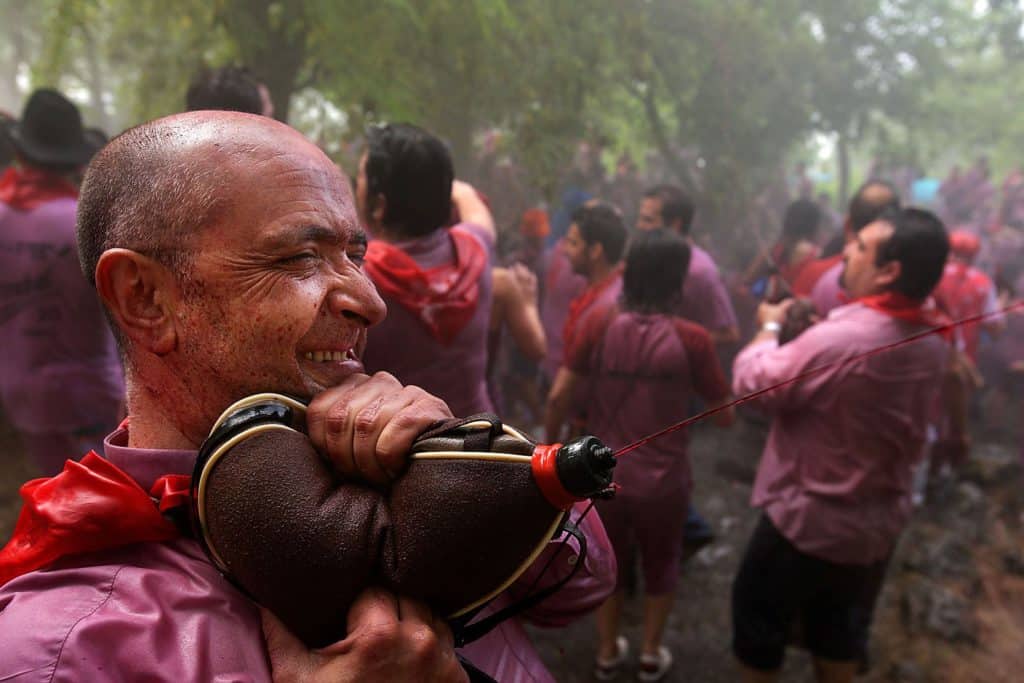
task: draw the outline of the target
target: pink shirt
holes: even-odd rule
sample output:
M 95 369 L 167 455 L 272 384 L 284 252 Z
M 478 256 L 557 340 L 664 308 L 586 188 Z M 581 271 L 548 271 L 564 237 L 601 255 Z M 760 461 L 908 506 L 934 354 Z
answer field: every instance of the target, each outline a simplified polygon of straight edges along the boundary
M 51 200 L 25 213 L 0 202 L 0 336 L 3 340 L 3 353 L 0 362 L 0 404 L 9 420 L 21 431 L 34 433 L 91 431 L 100 435 L 115 427 L 124 391 L 121 365 L 115 344 L 94 289 L 83 275 L 78 261 L 75 228 L 76 199 L 66 198 Z
M 587 433 L 595 434 L 614 450 L 673 424 L 688 411 L 693 393 L 715 403 L 728 395 L 728 389 L 710 335 L 699 325 L 674 316 L 619 311 L 613 308 L 596 317 L 583 333 L 583 339 L 569 363 L 570 369 L 590 380 L 586 397 Z M 668 495 L 688 496 L 692 487 L 686 430 L 680 430 L 648 444 L 622 458 L 615 469 L 615 481 L 622 487 L 621 498 L 646 499 Z
M 563 331 L 568 315 L 571 302 L 585 290 L 587 284 L 585 277 L 574 272 L 569 261 L 561 249 L 561 241 L 549 247 L 543 258 L 544 268 L 540 314 L 547 341 L 547 351 L 541 367 L 549 378 L 553 378 L 563 361 Z
M 840 261 L 825 272 L 819 279 L 811 291 L 810 298 L 820 316 L 826 316 L 832 310 L 844 304 L 842 287 L 840 283 L 840 278 L 844 268 L 844 262 Z
M 783 535 L 802 552 L 837 563 L 867 564 L 887 557 L 910 515 L 911 470 L 921 453 L 930 406 L 940 387 L 949 346 L 938 336 L 934 335 L 780 388 L 756 400 L 756 404 L 774 417 L 752 494 L 752 504 L 763 509 Z M 734 362 L 734 393 L 743 395 L 823 365 L 900 340 L 921 329 L 856 303 L 836 308 L 827 318 L 781 348 L 771 339 L 744 348 Z
M 712 332 L 738 327 L 736 315 L 727 289 L 717 266 L 711 256 L 704 249 L 692 244 L 690 265 L 683 286 L 683 298 L 679 311 L 679 315 L 700 325 Z
M 76 683 L 82 681 L 113 680 L 267 682 L 271 680 L 258 609 L 213 568 L 195 541 L 180 539 L 165 543 L 147 543 L 66 558 L 42 570 L 23 575 L 0 587 L 0 681 Z M 596 511 L 591 511 L 580 526 L 588 540 L 588 558 L 567 586 L 525 613 L 524 618 L 540 626 L 560 626 L 596 607 L 613 591 L 616 570 L 614 556 Z M 463 649 L 463 654 L 478 667 L 504 682 L 553 681 L 519 621 L 513 619 L 504 622 L 488 635 Z M 105 456 L 147 489 L 162 474 L 191 474 L 195 451 L 128 449 L 128 431 L 121 429 L 105 440 Z M 578 544 L 573 540 L 564 546 L 559 539 L 552 541 L 528 571 L 487 609 L 496 610 L 531 588 L 541 568 L 548 567 L 538 586 L 545 586 L 566 574 L 578 560 Z
M 489 264 L 480 275 L 478 304 L 469 323 L 446 345 L 436 340 L 419 320 L 397 302 L 382 293 L 387 309 L 386 319 L 369 330 L 367 347 L 363 359 L 367 372 L 388 371 L 404 384 L 417 385 L 446 401 L 454 414 L 462 416 L 494 410 L 487 392 L 486 379 L 488 326 L 492 299 L 491 269 Z M 394 243 L 426 270 L 454 262 L 454 247 L 447 230 L 438 230 L 422 238 Z M 490 256 L 493 240 L 483 227 L 464 222 L 461 226 L 472 233 Z

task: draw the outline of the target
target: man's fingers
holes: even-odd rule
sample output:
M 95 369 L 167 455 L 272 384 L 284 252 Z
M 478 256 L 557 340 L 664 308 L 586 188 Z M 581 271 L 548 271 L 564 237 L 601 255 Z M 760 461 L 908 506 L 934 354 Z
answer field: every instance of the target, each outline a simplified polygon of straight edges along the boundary
M 407 387 L 407 393 L 404 399 L 405 403 L 391 415 L 389 420 L 377 437 L 375 448 L 375 456 L 379 465 L 393 477 L 400 473 L 405 464 L 409 450 L 417 437 L 438 421 L 453 417 L 446 403 L 415 387 Z
M 367 630 L 373 631 L 393 628 L 399 621 L 399 613 L 398 600 L 394 595 L 383 589 L 374 586 L 363 591 L 356 599 L 350 608 L 347 619 L 347 630 L 350 635 Z
M 307 432 L 314 446 L 323 453 L 326 453 L 327 435 L 327 423 L 328 415 L 340 405 L 345 406 L 349 395 L 357 388 L 371 379 L 368 375 L 358 374 L 347 378 L 337 386 L 329 388 L 315 397 L 310 403 L 307 409 Z

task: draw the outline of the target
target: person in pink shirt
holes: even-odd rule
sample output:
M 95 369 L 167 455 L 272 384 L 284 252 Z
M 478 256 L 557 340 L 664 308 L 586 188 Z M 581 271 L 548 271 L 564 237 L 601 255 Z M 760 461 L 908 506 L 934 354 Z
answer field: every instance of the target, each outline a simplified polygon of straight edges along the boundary
M 626 256 L 622 301 L 592 317 L 568 361 L 571 385 L 586 378 L 591 382 L 586 402 L 586 432 L 597 434 L 615 450 L 675 422 L 695 392 L 713 405 L 724 402 L 729 391 L 709 334 L 700 326 L 673 315 L 687 267 L 689 246 L 677 235 L 661 229 L 637 234 Z M 614 498 L 597 504 L 614 548 L 620 572 L 616 593 L 598 611 L 599 646 L 595 673 L 600 680 L 609 680 L 616 675 L 628 656 L 628 644 L 620 630 L 629 567 L 635 562 L 637 551 L 642 562 L 645 594 L 639 678 L 644 681 L 660 680 L 671 666 L 672 656 L 661 640 L 680 574 L 683 547 L 679 542 L 692 489 L 687 433 L 682 430 L 625 455 L 616 466 L 615 480 L 619 488 Z M 721 413 L 717 422 L 721 427 L 732 423 L 732 410 Z
M 754 404 L 774 417 L 754 486 L 751 503 L 764 512 L 748 547 L 733 586 L 733 647 L 747 681 L 776 681 L 792 623 L 800 617 L 819 681 L 851 681 L 866 647 L 871 606 L 880 587 L 889 555 L 910 514 L 912 471 L 921 454 L 932 399 L 939 390 L 950 351 L 947 341 L 937 334 L 853 362 L 834 366 L 810 378 L 783 386 L 757 399 Z M 777 337 L 789 300 L 778 305 L 762 304 L 759 310 L 760 331 L 735 359 L 733 389 L 739 396 L 767 387 L 813 368 L 836 363 L 908 337 L 945 321 L 927 299 L 941 277 L 949 247 L 945 229 L 935 215 L 917 208 L 888 212 L 859 232 L 845 248 L 842 284 L 854 302 L 832 310 L 828 317 L 781 347 Z
M 563 347 L 563 358 L 552 383 L 545 410 L 544 423 L 548 443 L 560 442 L 573 409 L 580 406 L 588 390 L 571 386 L 571 373 L 566 362 L 575 355 L 575 348 L 582 340 L 581 333 L 598 314 L 619 298 L 622 290 L 622 277 L 621 260 L 627 237 L 626 228 L 617 209 L 608 204 L 593 200 L 575 210 L 572 217 L 572 223 L 562 244 L 564 253 L 574 272 L 584 276 L 587 281 L 587 288 L 572 301 L 562 335 Z
M 695 213 L 694 201 L 680 188 L 673 185 L 658 185 L 646 191 L 640 205 L 636 226 L 637 230 L 644 231 L 662 228 L 673 230 L 687 240 L 691 248 L 691 255 L 678 310 L 679 315 L 702 326 L 710 332 L 715 343 L 721 345 L 734 343 L 739 340 L 738 323 L 729 294 L 718 268 L 711 256 L 690 239 L 690 231 Z
M 192 538 L 162 512 L 187 503 L 196 453 L 223 409 L 244 396 L 271 389 L 310 401 L 306 429 L 321 458 L 314 464 L 328 480 L 384 487 L 403 470 L 412 441 L 427 428 L 452 415 L 446 403 L 415 386 L 404 386 L 387 373 L 364 374 L 360 358 L 369 328 L 384 319 L 385 305 L 361 267 L 367 246 L 346 178 L 328 158 L 298 132 L 268 118 L 238 113 L 204 111 L 164 118 L 133 129 L 115 138 L 93 161 L 86 176 L 78 216 L 79 257 L 106 306 L 127 361 L 129 421 L 105 441 L 105 459 L 92 452 L 54 478 L 35 480 L 22 488 L 26 500 L 12 541 L 0 551 L 0 679 L 21 681 L 152 680 L 466 681 L 446 622 L 425 605 L 378 588 L 366 588 L 349 610 L 345 640 L 312 652 L 218 572 Z M 561 592 L 526 615 L 543 624 L 556 625 L 600 604 L 612 586 L 615 564 L 598 517 L 592 514 L 580 525 L 592 548 L 583 567 Z M 473 664 L 510 681 L 551 680 L 518 622 L 506 622 L 463 652 Z M 579 563 L 578 546 L 569 545 L 554 568 L 556 577 Z M 513 586 L 488 608 L 495 609 L 516 596 Z
M 386 370 L 404 383 L 415 384 L 445 400 L 457 415 L 494 411 L 487 389 L 487 335 L 492 296 L 491 269 L 495 230 L 491 213 L 472 187 L 455 179 L 451 157 L 440 138 L 409 124 L 389 124 L 369 129 L 366 150 L 360 162 L 354 190 L 360 218 L 371 237 L 366 256 L 366 270 L 388 307 L 388 317 L 371 333 L 364 359 L 368 371 Z M 450 228 L 446 227 L 453 204 L 461 222 Z
M 39 474 L 56 475 L 66 458 L 101 446 L 103 437 L 118 424 L 124 400 L 124 383 L 120 359 L 97 296 L 79 267 L 75 247 L 75 219 L 78 191 L 75 177 L 97 149 L 86 139 L 78 109 L 58 92 L 42 88 L 29 97 L 21 122 L 13 122 L 0 135 L 9 137 L 19 161 L 0 176 L 0 334 L 5 344 L 0 370 L 0 405 L 15 429 L 30 462 Z

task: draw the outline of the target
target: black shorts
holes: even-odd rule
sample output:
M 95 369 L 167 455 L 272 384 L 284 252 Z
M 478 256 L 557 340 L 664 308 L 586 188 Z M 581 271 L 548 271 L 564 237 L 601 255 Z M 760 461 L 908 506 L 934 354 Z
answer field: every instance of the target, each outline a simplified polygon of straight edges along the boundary
M 804 642 L 814 656 L 835 661 L 856 661 L 865 656 L 872 611 L 884 577 L 889 558 L 867 565 L 848 565 L 832 563 L 801 552 L 773 526 L 767 515 L 763 515 L 751 539 L 734 583 L 732 592 L 733 650 L 738 659 L 745 665 L 758 670 L 771 671 L 781 668 L 786 646 L 797 620 L 801 622 Z

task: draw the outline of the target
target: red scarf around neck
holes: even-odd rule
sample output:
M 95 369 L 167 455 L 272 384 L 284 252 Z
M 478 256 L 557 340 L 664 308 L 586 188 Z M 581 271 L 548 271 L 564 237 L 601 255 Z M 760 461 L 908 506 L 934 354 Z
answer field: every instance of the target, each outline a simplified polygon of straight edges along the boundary
M 454 244 L 455 258 L 454 263 L 424 270 L 402 249 L 381 240 L 371 240 L 368 246 L 365 264 L 366 270 L 382 294 L 394 299 L 421 322 L 435 339 L 447 346 L 471 320 L 477 308 L 480 292 L 479 279 L 489 260 L 485 250 L 472 234 L 463 228 L 457 227 L 447 230 Z
M 563 328 L 563 346 L 570 349 L 577 332 L 577 328 L 584 314 L 598 299 L 622 274 L 623 270 L 622 266 L 618 265 L 602 280 L 587 287 L 581 295 L 571 301 L 566 323 Z
M 148 494 L 130 475 L 94 452 L 90 452 L 79 462 L 67 461 L 63 470 L 54 477 L 36 479 L 23 484 L 20 493 L 24 503 L 11 538 L 0 551 L 0 586 L 21 575 L 44 567 L 65 556 L 110 549 L 135 543 L 166 541 L 180 536 L 179 529 L 161 512 L 188 502 L 191 477 L 184 475 L 166 475 L 157 480 Z
M 43 170 L 28 167 L 22 168 L 9 167 L 0 178 L 0 201 L 20 211 L 27 211 L 35 208 L 44 203 L 61 198 L 77 198 L 78 190 L 72 183 L 60 176 Z
M 912 299 L 900 293 L 890 291 L 880 294 L 858 298 L 856 302 L 893 318 L 919 326 L 929 328 L 936 328 L 935 332 L 947 340 L 952 339 L 952 330 L 948 328 L 952 321 L 936 307 L 934 299 L 930 298 L 923 301 Z

